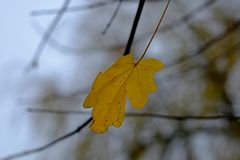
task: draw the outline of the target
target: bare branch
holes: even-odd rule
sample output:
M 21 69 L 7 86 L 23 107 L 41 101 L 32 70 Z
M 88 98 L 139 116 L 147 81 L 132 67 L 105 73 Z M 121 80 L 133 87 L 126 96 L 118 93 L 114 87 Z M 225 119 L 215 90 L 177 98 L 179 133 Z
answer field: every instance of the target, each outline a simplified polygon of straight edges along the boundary
M 105 0 L 105 1 L 90 3 L 92 4 L 87 4 L 78 6 L 70 7 L 65 7 L 65 12 L 69 13 L 78 11 L 82 11 L 91 9 L 100 7 L 112 4 L 118 1 L 119 0 Z M 45 10 L 39 10 L 33 11 L 29 14 L 32 16 L 42 16 L 46 15 L 59 14 L 60 9 L 47 9 Z
M 137 11 L 135 17 L 132 28 L 130 34 L 126 47 L 124 53 L 124 55 L 128 55 L 131 49 L 132 44 L 134 39 L 135 34 L 138 24 L 140 18 L 145 2 L 145 0 L 140 0 L 139 3 Z
M 55 140 L 42 146 L 32 149 L 24 151 L 14 154 L 7 156 L 3 158 L 0 158 L 0 160 L 11 160 L 23 157 L 37 153 L 47 149 L 68 138 L 78 133 L 92 121 L 92 118 L 90 118 L 87 120 L 81 125 L 76 129 L 65 135 L 59 138 L 58 138 Z
M 234 116 L 222 115 L 204 116 L 184 116 L 170 115 L 154 113 L 126 113 L 126 117 L 130 117 L 149 118 L 155 118 L 162 119 L 179 121 L 196 120 L 224 120 L 235 121 L 240 120 L 240 116 Z M 44 113 L 60 115 L 89 115 L 92 113 L 80 111 L 74 110 L 59 110 L 47 109 L 43 109 L 29 108 L 28 111 L 34 113 Z
M 107 31 L 110 27 L 114 19 L 116 18 L 117 14 L 119 11 L 123 0 L 119 0 L 118 4 L 115 10 L 114 11 L 113 16 L 112 14 L 111 18 L 104 29 L 102 33 L 104 35 L 105 35 Z
M 49 114 L 64 115 L 80 115 L 78 114 L 84 115 L 88 115 L 92 114 L 90 112 L 86 112 L 77 110 L 62 110 L 46 109 L 30 108 L 28 108 L 27 111 L 31 113 L 44 113 Z
M 240 120 L 240 116 L 232 116 L 222 115 L 206 116 L 176 116 L 160 114 L 152 113 L 129 113 L 127 114 L 126 115 L 126 116 L 131 117 L 142 117 L 157 118 L 171 120 L 179 121 L 196 120 L 224 120 L 235 121 Z
M 201 54 L 206 51 L 210 48 L 215 45 L 219 42 L 227 37 L 239 29 L 240 25 L 240 19 L 239 19 L 237 20 L 236 20 L 222 33 L 217 36 L 214 37 L 209 40 L 201 46 L 195 51 L 191 52 L 194 54 L 192 54 L 187 57 L 185 57 L 176 61 L 172 61 L 174 62 L 168 64 L 166 67 L 167 68 L 183 63 L 187 60 L 191 60 L 190 59 L 195 57 Z
M 221 34 L 211 39 L 197 50 L 194 54 L 195 55 L 197 55 L 205 51 L 209 48 L 216 44 L 217 43 L 224 39 L 228 36 L 234 32 L 239 29 L 240 25 L 240 19 L 238 20 L 237 20 L 232 24 Z
M 69 4 L 70 4 L 71 0 L 64 0 L 64 4 L 63 2 L 61 9 L 58 12 L 58 13 L 49 26 L 46 32 L 44 33 L 40 42 L 38 45 L 34 55 L 30 62 L 31 63 L 27 66 L 26 71 L 29 71 L 34 68 L 38 66 L 38 62 L 40 57 L 42 53 L 44 48 L 46 45 L 48 41 L 51 36 L 51 35 L 59 22 L 64 14 L 65 11 Z

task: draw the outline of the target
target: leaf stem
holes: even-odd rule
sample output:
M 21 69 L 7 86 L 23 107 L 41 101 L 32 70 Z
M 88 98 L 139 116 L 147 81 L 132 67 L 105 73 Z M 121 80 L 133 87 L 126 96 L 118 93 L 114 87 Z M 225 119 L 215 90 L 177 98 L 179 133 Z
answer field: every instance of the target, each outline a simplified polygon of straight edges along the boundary
M 164 8 L 164 10 L 162 14 L 155 30 L 149 42 L 142 55 L 135 65 L 137 65 L 144 57 L 149 47 L 152 42 L 153 39 L 158 31 L 158 30 L 163 19 L 165 15 L 167 10 L 170 3 L 170 0 L 168 0 Z

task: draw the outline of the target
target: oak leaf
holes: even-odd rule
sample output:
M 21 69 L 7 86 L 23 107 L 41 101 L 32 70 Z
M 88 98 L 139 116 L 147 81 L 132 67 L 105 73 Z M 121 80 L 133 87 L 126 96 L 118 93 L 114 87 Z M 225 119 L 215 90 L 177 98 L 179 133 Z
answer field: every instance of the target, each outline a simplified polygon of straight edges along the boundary
M 143 59 L 136 63 L 134 61 L 132 55 L 128 55 L 119 58 L 112 66 L 105 71 L 98 74 L 93 84 L 91 91 L 85 100 L 83 106 L 87 108 L 93 107 L 92 115 L 93 119 L 92 123 L 90 127 L 94 132 L 98 133 L 102 133 L 107 131 L 108 127 L 112 125 L 116 127 L 120 127 L 124 119 L 125 113 L 126 95 L 130 101 L 131 105 L 135 108 L 142 108 L 145 104 L 148 98 L 148 94 L 157 90 L 157 86 L 154 81 L 154 73 L 162 69 L 164 65 L 159 60 L 151 58 L 147 59 Z

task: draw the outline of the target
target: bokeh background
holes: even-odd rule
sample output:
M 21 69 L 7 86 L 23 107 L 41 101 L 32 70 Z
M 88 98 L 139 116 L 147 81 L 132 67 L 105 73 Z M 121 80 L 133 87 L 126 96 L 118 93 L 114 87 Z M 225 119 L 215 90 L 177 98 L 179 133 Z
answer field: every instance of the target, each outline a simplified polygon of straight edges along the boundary
M 67 10 L 61 19 L 43 50 L 37 66 L 31 66 L 31 60 L 44 33 L 52 22 L 56 15 L 38 11 L 48 9 L 59 9 L 63 2 L 58 0 L 42 1 L 33 1 L 27 0 L 21 1 L 10 0 L 1 2 L 0 9 L 1 24 L 0 29 L 0 127 L 0 158 L 11 154 L 43 145 L 75 129 L 91 115 L 75 114 L 60 114 L 28 112 L 28 108 L 47 109 L 58 111 L 68 110 L 75 111 L 91 111 L 82 109 L 82 102 L 86 96 L 97 73 L 113 63 L 124 51 L 138 4 L 138 0 L 124 0 L 117 15 L 105 35 L 102 34 L 119 2 L 115 1 L 95 0 L 72 0 L 70 6 L 71 10 Z M 161 28 L 154 40 L 148 52 L 146 57 L 154 57 L 164 62 L 167 67 L 155 77 L 159 87 L 157 92 L 150 95 L 148 103 L 143 110 L 133 110 L 128 102 L 127 112 L 150 113 L 184 116 L 206 116 L 217 115 L 240 116 L 240 65 L 239 61 L 240 41 L 240 0 L 172 0 Z M 107 133 L 100 135 L 92 133 L 88 128 L 54 146 L 36 154 L 24 157 L 19 159 L 26 160 L 36 159 L 43 160 L 84 160 L 88 159 L 121 160 L 240 160 L 240 121 L 218 120 L 200 120 L 176 121 L 165 119 L 149 117 L 127 117 L 120 129 L 110 128 Z M 142 14 L 132 49 L 132 53 L 136 58 L 140 57 L 148 42 L 162 11 L 165 1 L 159 0 L 147 0 Z M 90 3 L 99 6 L 89 8 Z

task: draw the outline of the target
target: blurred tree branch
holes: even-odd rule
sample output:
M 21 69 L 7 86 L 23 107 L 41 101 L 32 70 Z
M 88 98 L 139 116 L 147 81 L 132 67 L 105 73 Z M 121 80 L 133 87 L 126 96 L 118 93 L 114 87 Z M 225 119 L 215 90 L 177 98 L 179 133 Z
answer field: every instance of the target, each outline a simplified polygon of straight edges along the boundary
M 69 7 L 65 7 L 65 11 L 69 13 L 71 12 L 82 11 L 86 10 L 100 7 L 112 4 L 118 1 L 119 0 L 106 0 L 104 1 L 96 2 L 89 4 L 77 6 Z M 59 14 L 59 9 L 48 9 L 44 10 L 35 10 L 30 13 L 31 16 L 41 16 L 46 15 Z
M 123 1 L 124 0 L 119 0 L 119 1 L 115 10 L 114 11 L 114 12 L 106 26 L 103 31 L 102 34 L 105 35 L 107 31 L 110 27 L 113 21 L 117 15 L 118 11 L 119 12 L 121 5 Z
M 58 12 L 58 13 L 50 24 L 47 30 L 43 35 L 40 42 L 39 43 L 35 52 L 29 64 L 26 69 L 27 72 L 34 68 L 38 66 L 38 62 L 41 55 L 47 43 L 50 38 L 50 37 L 57 25 L 60 21 L 63 16 L 65 11 L 69 4 L 70 4 L 71 0 L 64 0 L 64 1 L 61 8 Z
M 3 158 L 0 158 L 0 160 L 10 160 L 23 157 L 30 155 L 34 153 L 40 152 L 48 148 L 53 146 L 62 141 L 76 134 L 77 133 L 78 133 L 89 124 L 92 120 L 92 118 L 90 118 L 86 121 L 76 129 L 69 133 L 51 142 L 46 144 L 47 145 L 43 145 L 43 146 L 28 150 L 19 152 L 20 153 L 17 153 L 7 156 Z
M 173 62 L 167 64 L 166 68 L 173 67 L 174 65 L 174 67 L 187 61 L 188 61 L 193 58 L 197 56 L 198 56 L 203 53 L 210 48 L 215 45 L 219 42 L 224 39 L 228 36 L 234 32 L 239 29 L 240 25 L 240 19 L 236 20 L 229 26 L 228 26 L 226 30 L 217 36 L 214 37 L 209 40 L 202 45 L 194 51 L 190 53 L 192 53 L 193 54 L 178 59 L 177 61 L 173 61 Z
M 180 121 L 199 120 L 203 121 L 207 120 L 223 120 L 232 121 L 236 121 L 240 120 L 240 116 L 219 115 L 205 116 L 184 116 L 170 115 L 155 113 L 126 113 L 126 116 L 128 117 L 132 117 L 151 118 L 156 118 L 170 120 Z M 48 109 L 44 109 L 30 108 L 26 111 L 33 113 L 43 113 L 61 115 L 90 115 L 90 113 L 88 112 L 79 111 L 75 110 L 60 110 Z

